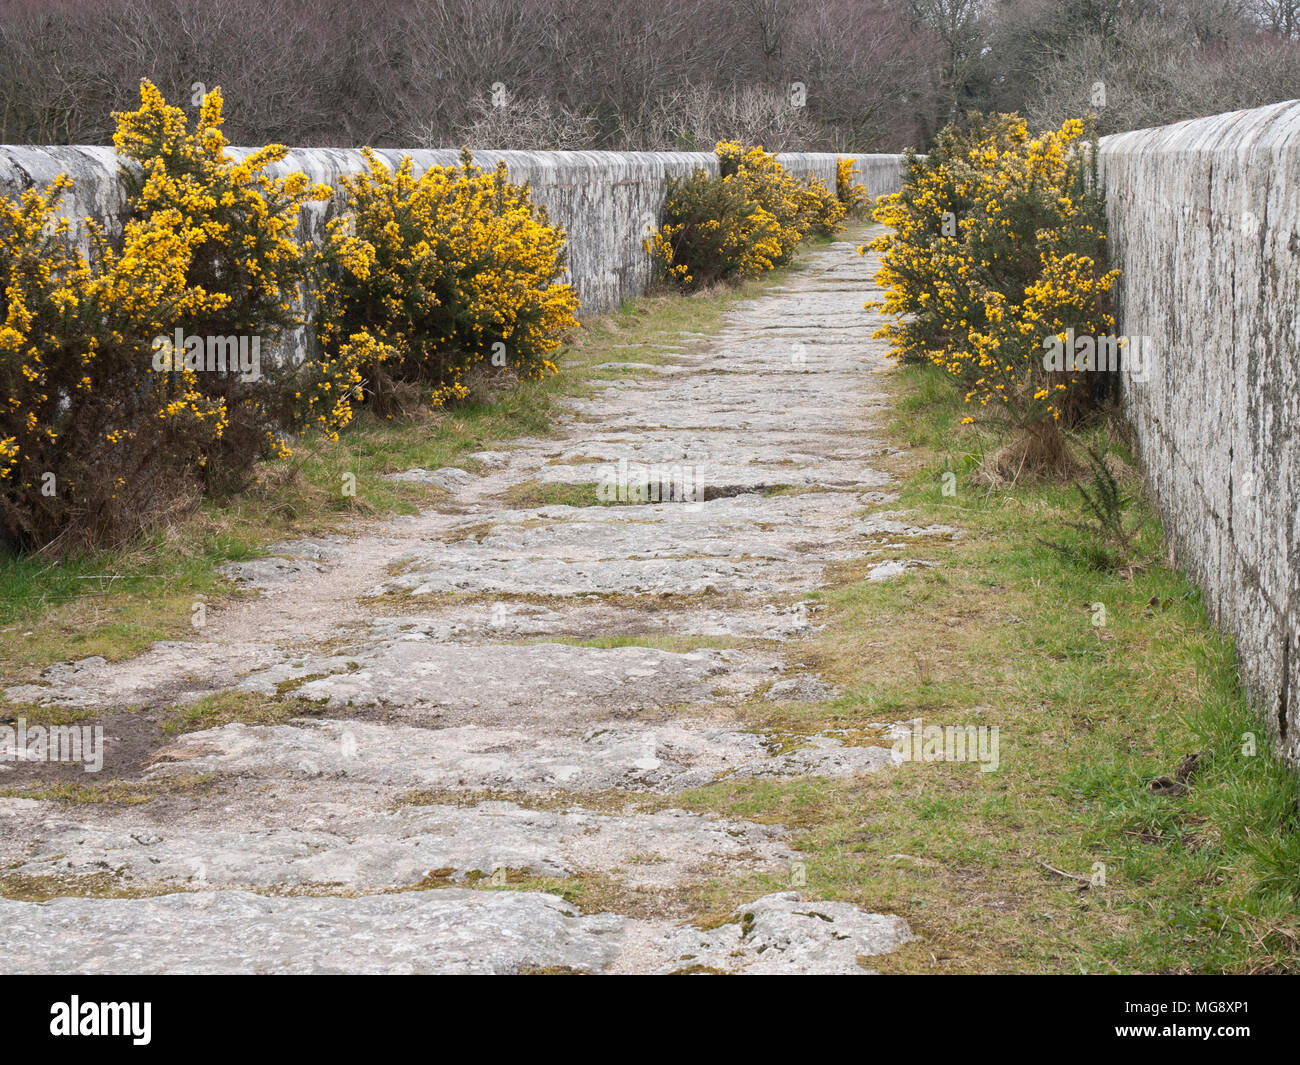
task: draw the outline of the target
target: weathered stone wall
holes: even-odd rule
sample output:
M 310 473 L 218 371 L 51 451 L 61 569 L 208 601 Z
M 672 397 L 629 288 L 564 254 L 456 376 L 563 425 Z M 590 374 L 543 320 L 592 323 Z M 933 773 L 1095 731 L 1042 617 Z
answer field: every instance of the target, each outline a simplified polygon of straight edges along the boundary
M 1124 272 L 1120 293 L 1120 333 L 1155 339 L 1146 381 L 1124 379 L 1125 400 L 1146 479 L 1163 513 L 1182 565 L 1204 590 L 1209 611 L 1236 639 L 1246 685 L 1261 707 L 1274 743 L 1293 763 L 1300 763 L 1300 388 L 1300 100 L 1104 138 L 1100 154 L 1114 258 Z
M 645 291 L 650 279 L 650 261 L 641 244 L 648 229 L 658 223 L 670 177 L 686 176 L 699 167 L 716 174 L 718 163 L 713 153 L 481 151 L 475 157 L 480 166 L 491 167 L 503 159 L 513 181 L 530 181 L 534 196 L 567 231 L 571 278 L 581 297 L 583 314 L 602 313 Z M 42 186 L 62 172 L 75 179 L 74 195 L 65 198 L 65 214 L 96 217 L 111 226 L 121 210 L 123 197 L 115 152 L 107 147 L 46 147 L 0 146 L 0 195 L 14 196 L 27 187 Z M 304 171 L 316 182 L 335 185 L 341 175 L 364 169 L 361 151 L 336 149 L 294 149 L 274 172 Z M 875 196 L 898 188 L 901 177 L 901 157 L 893 155 L 854 155 L 857 177 Z M 836 155 L 823 153 L 782 154 L 781 162 L 799 176 L 817 175 L 834 190 Z M 392 165 L 410 153 L 419 172 L 432 165 L 450 165 L 459 161 L 456 150 L 380 151 L 376 154 Z M 306 224 L 312 237 L 319 238 L 333 205 L 312 205 Z M 242 156 L 246 150 L 232 149 L 232 155 Z

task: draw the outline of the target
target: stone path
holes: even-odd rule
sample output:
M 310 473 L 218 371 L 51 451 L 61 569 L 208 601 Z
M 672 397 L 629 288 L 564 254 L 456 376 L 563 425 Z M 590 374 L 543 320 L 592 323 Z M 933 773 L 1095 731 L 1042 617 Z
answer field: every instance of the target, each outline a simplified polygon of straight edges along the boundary
M 715 339 L 683 338 L 682 352 L 637 382 L 621 381 L 580 402 L 555 438 L 510 440 L 476 456 L 473 471 L 411 471 L 448 489 L 446 503 L 352 536 L 274 545 L 274 557 L 228 568 L 264 593 L 213 613 L 200 639 L 163 643 L 129 663 L 87 659 L 48 670 L 42 684 L 8 689 L 9 698 L 100 711 L 181 703 L 226 690 L 314 700 L 324 715 L 275 726 L 225 725 L 168 741 L 135 775 L 162 797 L 137 806 L 0 799 L 0 871 L 61 884 L 67 895 L 42 904 L 0 899 L 0 971 L 171 972 L 506 972 L 563 969 L 597 972 L 868 972 L 862 963 L 913 938 L 904 920 L 782 890 L 751 899 L 726 922 L 703 930 L 682 907 L 689 888 L 756 871 L 786 885 L 799 858 L 786 828 L 675 809 L 671 797 L 726 775 L 843 777 L 889 769 L 887 722 L 875 747 L 820 733 L 791 746 L 745 728 L 738 707 L 753 698 L 816 700 L 833 694 L 821 679 L 795 670 L 798 643 L 819 621 L 806 596 L 826 580 L 826 567 L 920 532 L 899 515 L 860 517 L 864 505 L 889 502 L 889 479 L 872 465 L 888 447 L 872 437 L 872 419 L 886 408 L 871 372 L 886 363 L 863 305 L 875 265 L 840 243 L 811 253 L 779 289 L 737 307 Z M 587 507 L 510 508 L 505 491 L 526 481 L 586 485 L 647 477 L 671 501 Z M 598 877 L 611 908 L 586 914 L 555 894 L 509 887 L 530 879 Z M 214 781 L 199 793 L 164 786 L 197 773 Z

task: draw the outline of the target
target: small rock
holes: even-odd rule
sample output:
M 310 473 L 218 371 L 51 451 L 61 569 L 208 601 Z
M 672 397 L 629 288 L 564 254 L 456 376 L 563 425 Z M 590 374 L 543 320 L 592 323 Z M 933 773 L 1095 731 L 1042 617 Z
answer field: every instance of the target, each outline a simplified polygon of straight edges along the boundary
M 868 581 L 879 582 L 891 579 L 906 573 L 914 566 L 910 563 L 897 561 L 888 561 L 873 566 L 868 574 Z
M 690 958 L 688 965 L 748 974 L 868 975 L 857 958 L 885 954 L 915 939 L 906 921 L 897 916 L 872 914 L 844 902 L 804 902 L 795 891 L 768 895 L 732 912 L 738 920 L 708 932 L 682 931 L 673 939 L 672 948 L 680 958 Z

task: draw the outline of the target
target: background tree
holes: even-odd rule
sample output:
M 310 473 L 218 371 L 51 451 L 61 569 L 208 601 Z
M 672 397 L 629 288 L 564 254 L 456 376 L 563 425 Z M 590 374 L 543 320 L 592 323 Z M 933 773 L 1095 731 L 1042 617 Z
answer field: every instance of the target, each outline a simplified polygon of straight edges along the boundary
M 655 0 L 602 0 L 396 0 L 366 5 L 344 0 L 0 0 L 0 141 L 11 143 L 109 143 L 113 111 L 131 107 L 142 76 L 188 106 L 198 88 L 223 87 L 232 142 L 336 146 L 577 147 L 620 149 L 704 148 L 721 138 L 742 137 L 783 149 L 883 151 L 928 147 L 938 129 L 969 111 L 1022 111 L 1043 126 L 1087 110 L 1095 81 L 1107 86 L 1098 126 L 1105 133 L 1300 96 L 1300 0 Z M 491 110 L 493 84 L 504 85 L 511 106 Z M 790 104 L 792 82 L 807 86 L 805 107 Z

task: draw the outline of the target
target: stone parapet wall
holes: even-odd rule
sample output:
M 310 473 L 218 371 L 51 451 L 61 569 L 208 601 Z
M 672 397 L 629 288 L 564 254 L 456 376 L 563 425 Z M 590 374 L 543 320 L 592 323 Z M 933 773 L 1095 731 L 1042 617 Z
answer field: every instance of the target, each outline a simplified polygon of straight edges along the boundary
M 1124 400 L 1144 475 L 1164 518 L 1181 564 L 1203 589 L 1210 613 L 1236 640 L 1245 684 L 1259 705 L 1277 750 L 1300 765 L 1300 409 L 1300 100 L 1103 138 L 1100 155 L 1114 261 L 1125 271 L 1119 289 L 1119 333 L 1153 338 L 1145 380 L 1124 377 Z
M 717 173 L 718 162 L 714 153 L 571 151 L 476 151 L 474 160 L 486 169 L 504 159 L 511 180 L 530 183 L 534 197 L 567 232 L 571 278 L 580 295 L 583 315 L 603 313 L 644 292 L 651 280 L 650 261 L 641 244 L 648 230 L 659 222 L 669 178 L 687 176 L 697 168 Z M 0 146 L 0 195 L 14 196 L 29 187 L 42 186 L 64 172 L 75 180 L 71 196 L 65 198 L 65 212 L 72 216 L 94 216 L 113 228 L 123 207 L 123 193 L 115 151 L 107 147 Z M 271 173 L 304 172 L 315 182 L 337 186 L 340 176 L 361 171 L 366 163 L 359 149 L 293 148 Z M 897 189 L 901 179 L 900 155 L 852 155 L 857 177 L 874 196 Z M 778 157 L 789 170 L 802 177 L 816 175 L 834 190 L 837 155 L 828 153 L 792 153 Z M 419 173 L 429 166 L 457 164 L 458 150 L 378 150 L 377 154 L 392 166 L 410 154 Z M 332 204 L 311 205 L 304 224 L 313 240 L 321 238 Z M 232 156 L 243 157 L 247 149 L 231 149 Z

